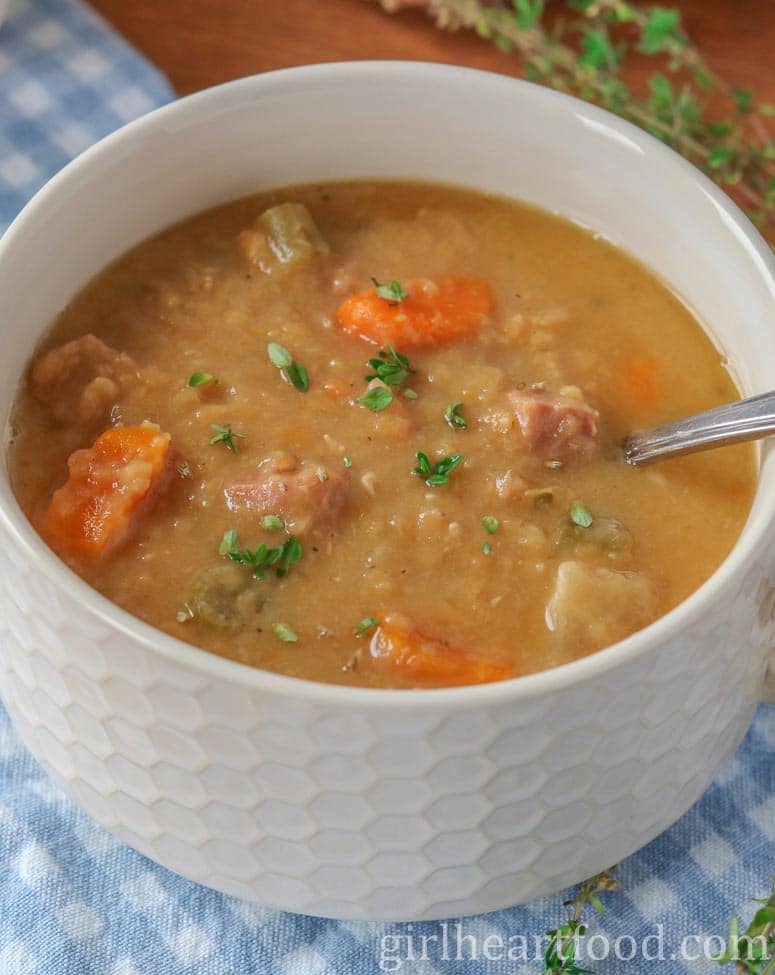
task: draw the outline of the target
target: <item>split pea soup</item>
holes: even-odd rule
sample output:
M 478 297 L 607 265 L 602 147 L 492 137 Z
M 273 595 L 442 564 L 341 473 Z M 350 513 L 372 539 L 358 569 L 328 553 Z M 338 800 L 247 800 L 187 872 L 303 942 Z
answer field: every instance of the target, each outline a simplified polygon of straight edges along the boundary
M 8 452 L 15 492 L 34 529 L 74 571 L 114 603 L 169 634 L 236 661 L 297 677 L 351 685 L 411 689 L 496 681 L 557 666 L 616 642 L 668 612 L 712 574 L 734 545 L 752 502 L 757 472 L 753 447 L 738 445 L 636 471 L 625 464 L 618 446 L 626 433 L 739 398 L 722 356 L 681 301 L 629 255 L 566 221 L 511 200 L 425 183 L 353 182 L 285 188 L 229 203 L 156 234 L 121 257 L 78 292 L 52 325 L 16 397 Z

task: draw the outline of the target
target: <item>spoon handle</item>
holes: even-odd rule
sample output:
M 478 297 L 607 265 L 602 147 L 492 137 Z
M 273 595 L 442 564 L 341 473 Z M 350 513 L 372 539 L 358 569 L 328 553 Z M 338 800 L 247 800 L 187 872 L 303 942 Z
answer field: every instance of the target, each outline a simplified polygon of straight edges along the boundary
M 641 466 L 660 460 L 714 447 L 757 439 L 770 434 L 775 434 L 775 391 L 773 391 L 677 420 L 647 431 L 637 432 L 624 439 L 623 448 L 626 461 L 633 466 Z

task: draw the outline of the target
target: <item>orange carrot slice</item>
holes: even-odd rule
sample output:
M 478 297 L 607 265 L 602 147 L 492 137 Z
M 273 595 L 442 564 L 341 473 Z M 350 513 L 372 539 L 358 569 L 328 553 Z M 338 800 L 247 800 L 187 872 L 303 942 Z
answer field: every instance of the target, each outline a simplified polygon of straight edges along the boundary
M 390 343 L 400 350 L 433 346 L 452 341 L 473 333 L 479 329 L 493 309 L 493 297 L 488 284 L 483 280 L 457 277 L 443 277 L 435 279 L 415 279 L 405 282 L 409 297 L 398 303 L 381 298 L 373 287 L 352 296 L 341 305 L 335 315 L 335 323 L 346 333 L 382 346 Z
M 513 667 L 504 661 L 484 657 L 452 647 L 442 641 L 424 634 L 406 617 L 401 614 L 388 614 L 382 621 L 371 639 L 370 652 L 373 659 L 390 665 L 410 681 L 435 687 L 468 685 L 497 681 L 513 677 Z
M 91 448 L 75 451 L 68 460 L 69 480 L 54 493 L 40 526 L 41 535 L 56 551 L 95 557 L 123 542 L 129 535 L 137 509 L 158 487 L 167 468 L 170 436 L 154 424 L 146 423 L 140 426 L 112 428 L 100 435 Z

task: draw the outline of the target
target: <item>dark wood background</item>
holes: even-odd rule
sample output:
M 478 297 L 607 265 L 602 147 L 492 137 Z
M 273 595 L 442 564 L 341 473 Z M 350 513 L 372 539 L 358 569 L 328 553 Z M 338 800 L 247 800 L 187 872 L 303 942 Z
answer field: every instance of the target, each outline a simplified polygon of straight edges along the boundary
M 399 58 L 448 62 L 518 74 L 514 58 L 496 52 L 491 45 L 463 32 L 452 35 L 437 30 L 424 13 L 410 10 L 390 17 L 375 4 L 359 0 L 92 0 L 93 6 L 168 76 L 178 92 L 182 94 L 241 76 L 271 69 L 306 63 L 367 58 Z M 684 24 L 714 68 L 732 83 L 754 87 L 762 101 L 775 101 L 775 0 L 663 0 L 664 5 L 681 8 Z

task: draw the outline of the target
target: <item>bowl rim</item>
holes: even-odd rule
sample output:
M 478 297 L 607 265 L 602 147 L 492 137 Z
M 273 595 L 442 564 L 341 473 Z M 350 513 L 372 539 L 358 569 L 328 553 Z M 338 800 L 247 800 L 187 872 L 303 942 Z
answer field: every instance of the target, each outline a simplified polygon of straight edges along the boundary
M 283 675 L 219 656 L 156 628 L 122 609 L 81 579 L 44 544 L 21 510 L 7 483 L 0 484 L 0 522 L 12 538 L 16 551 L 37 571 L 46 576 L 66 597 L 81 605 L 102 623 L 175 664 L 243 688 L 323 706 L 338 705 L 349 710 L 361 708 L 440 711 L 455 706 L 484 707 L 549 695 L 598 677 L 655 649 L 703 616 L 709 604 L 722 591 L 740 582 L 775 531 L 775 483 L 771 491 L 772 505 L 759 504 L 760 479 L 753 510 L 731 551 L 711 576 L 693 593 L 662 617 L 623 640 L 566 664 L 493 683 L 413 690 L 385 689 L 325 683 Z M 62 186 L 75 179 L 84 166 L 96 165 L 126 145 L 135 150 L 145 133 L 213 110 L 245 94 L 268 95 L 273 88 L 296 89 L 346 80 L 354 84 L 361 75 L 369 80 L 449 83 L 463 79 L 467 87 L 509 86 L 540 103 L 559 105 L 612 138 L 626 138 L 644 153 L 659 157 L 709 198 L 734 230 L 737 242 L 768 281 L 775 299 L 775 255 L 739 207 L 712 181 L 680 155 L 639 128 L 605 110 L 555 90 L 495 72 L 433 62 L 396 60 L 364 60 L 296 66 L 247 76 L 181 97 L 133 120 L 102 139 L 69 162 L 32 197 L 0 238 L 0 258 L 31 217 L 54 201 Z

